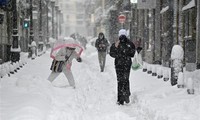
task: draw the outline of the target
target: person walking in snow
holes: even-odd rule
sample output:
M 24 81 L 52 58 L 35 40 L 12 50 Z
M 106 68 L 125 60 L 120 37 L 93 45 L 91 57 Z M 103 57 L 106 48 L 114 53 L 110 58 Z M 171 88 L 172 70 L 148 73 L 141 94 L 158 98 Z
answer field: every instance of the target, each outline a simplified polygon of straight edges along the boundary
M 33 59 L 37 58 L 36 57 L 36 54 L 37 46 L 36 42 L 34 40 L 32 41 L 30 47 L 31 45 L 31 54 L 32 52 L 31 57 Z
M 118 37 L 119 35 L 119 40 L 112 44 L 110 50 L 110 56 L 114 58 L 115 58 L 115 67 L 117 78 L 118 85 L 117 89 L 118 93 L 117 102 L 119 105 L 123 105 L 125 103 L 123 102 L 128 103 L 130 102 L 129 97 L 131 95 L 130 90 L 129 82 L 129 78 L 131 67 L 132 62 L 131 58 L 134 57 L 135 51 L 135 46 L 127 37 L 127 33 L 125 29 L 121 29 L 119 32 Z
M 106 59 L 107 50 L 109 45 L 109 44 L 107 40 L 102 32 L 100 32 L 98 36 L 98 38 L 95 43 L 95 47 L 97 48 L 98 52 L 99 66 L 100 64 L 100 71 L 103 72 L 104 70 Z
M 67 78 L 70 85 L 71 86 L 74 88 L 75 88 L 75 82 L 71 69 L 72 64 L 72 60 L 75 59 L 78 61 L 76 62 L 82 62 L 82 60 L 80 56 L 80 54 L 78 54 L 75 50 L 76 48 L 70 46 L 66 46 L 66 47 L 61 48 L 57 53 L 55 56 L 54 61 L 52 63 L 51 69 L 52 71 L 48 78 L 49 81 L 52 82 L 53 82 L 60 73 L 63 72 L 66 77 Z M 59 63 L 61 64 L 58 64 Z

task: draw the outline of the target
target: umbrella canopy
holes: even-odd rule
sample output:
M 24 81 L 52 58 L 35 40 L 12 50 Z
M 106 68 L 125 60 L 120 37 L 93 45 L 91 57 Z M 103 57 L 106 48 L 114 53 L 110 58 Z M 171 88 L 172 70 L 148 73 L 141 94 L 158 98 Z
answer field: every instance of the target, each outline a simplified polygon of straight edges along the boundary
M 66 47 L 71 48 L 75 50 L 79 56 L 80 56 L 83 50 L 83 49 L 79 43 L 72 38 L 70 37 L 64 37 L 64 39 L 61 39 L 55 42 L 52 48 L 50 55 L 51 58 L 55 59 L 56 54 L 62 49 L 65 49 Z

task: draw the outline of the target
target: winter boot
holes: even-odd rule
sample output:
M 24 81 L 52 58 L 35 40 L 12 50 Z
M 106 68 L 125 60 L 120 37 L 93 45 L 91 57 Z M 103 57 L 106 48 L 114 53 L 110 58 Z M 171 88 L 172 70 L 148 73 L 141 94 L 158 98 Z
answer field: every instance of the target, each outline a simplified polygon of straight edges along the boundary
M 128 105 L 129 101 L 130 103 L 129 96 L 125 96 L 125 101 Z
M 124 105 L 124 96 L 118 96 L 117 104 L 120 105 Z
M 118 101 L 117 104 L 120 105 L 124 105 L 124 101 Z

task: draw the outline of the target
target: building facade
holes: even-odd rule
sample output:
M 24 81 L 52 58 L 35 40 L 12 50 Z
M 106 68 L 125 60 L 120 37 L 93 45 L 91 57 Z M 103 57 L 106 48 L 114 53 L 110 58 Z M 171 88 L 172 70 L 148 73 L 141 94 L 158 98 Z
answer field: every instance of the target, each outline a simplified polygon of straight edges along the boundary
M 61 0 L 59 4 L 60 4 L 63 15 L 63 21 L 64 19 L 62 31 L 63 31 L 63 36 L 70 36 L 71 34 L 78 33 L 84 36 L 88 33 L 87 32 L 85 29 L 86 29 L 85 14 L 84 0 L 83 1 L 79 0 Z

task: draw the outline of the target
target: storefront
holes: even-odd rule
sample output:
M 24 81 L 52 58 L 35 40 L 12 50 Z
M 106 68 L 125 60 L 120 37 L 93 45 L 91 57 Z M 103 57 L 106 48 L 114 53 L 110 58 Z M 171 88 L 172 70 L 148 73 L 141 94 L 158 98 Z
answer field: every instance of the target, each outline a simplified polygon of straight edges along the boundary
M 183 6 L 182 10 L 183 14 L 183 30 L 184 44 L 185 58 L 186 70 L 188 67 L 186 66 L 189 66 L 191 68 L 192 65 L 194 67 L 191 69 L 195 69 L 196 57 L 196 33 L 197 23 L 196 25 L 197 17 L 197 8 L 195 2 L 195 0 L 183 0 Z
M 4 62 L 6 62 L 10 60 L 10 52 L 11 42 L 9 38 L 8 37 L 8 33 L 9 35 L 8 31 L 9 27 L 8 29 L 9 25 L 8 27 L 9 20 L 7 19 L 8 13 L 6 9 L 5 10 L 5 6 L 9 3 L 8 2 L 7 0 L 1 0 L 0 3 L 0 64 Z

